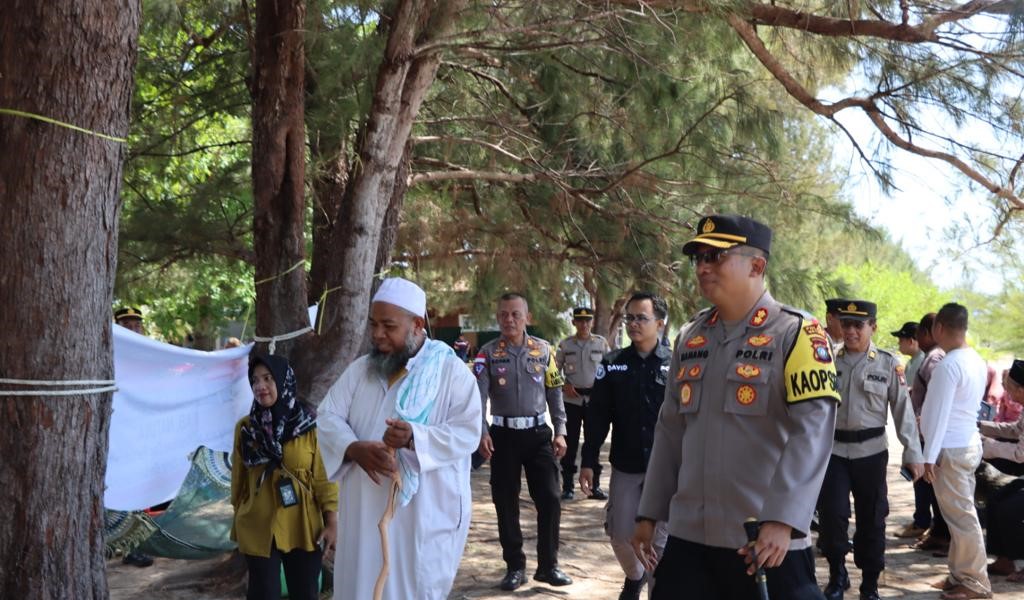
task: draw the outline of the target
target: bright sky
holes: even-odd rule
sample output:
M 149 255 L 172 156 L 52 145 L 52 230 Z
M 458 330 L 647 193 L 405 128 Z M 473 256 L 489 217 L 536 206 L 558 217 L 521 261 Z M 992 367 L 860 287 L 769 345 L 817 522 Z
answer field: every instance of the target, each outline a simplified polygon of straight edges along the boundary
M 874 225 L 888 231 L 892 240 L 902 245 L 914 258 L 920 268 L 929 274 L 934 283 L 944 290 L 964 283 L 980 292 L 994 294 L 1002 289 L 1002 278 L 994 268 L 996 261 L 992 253 L 978 243 L 991 237 L 995 222 L 992 209 L 986 194 L 976 189 L 968 189 L 966 176 L 945 163 L 921 157 L 896 149 L 889 154 L 896 188 L 889 193 L 884 192 L 859 158 L 852 158 L 854 151 L 848 139 L 840 133 L 835 146 L 837 164 L 850 172 L 848 194 L 857 213 Z M 851 111 L 844 111 L 839 118 L 866 150 L 875 147 L 878 138 L 874 128 L 866 118 Z M 962 225 L 969 233 L 953 237 L 949 229 L 952 224 Z

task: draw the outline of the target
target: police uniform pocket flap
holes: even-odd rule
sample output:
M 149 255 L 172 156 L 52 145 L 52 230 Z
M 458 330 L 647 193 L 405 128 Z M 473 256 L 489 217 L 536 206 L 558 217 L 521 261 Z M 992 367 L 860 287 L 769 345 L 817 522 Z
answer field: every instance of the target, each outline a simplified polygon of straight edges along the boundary
M 590 360 L 595 363 L 599 363 L 603 357 L 603 353 L 599 350 L 592 350 L 590 353 Z
M 885 397 L 887 395 L 888 383 L 888 375 L 873 373 L 868 373 L 865 378 L 863 385 L 865 392 L 872 395 Z
M 765 416 L 768 411 L 769 390 L 768 381 L 771 370 L 765 366 L 750 363 L 740 362 L 732 366 L 726 374 L 726 396 L 723 410 L 728 413 L 747 416 Z

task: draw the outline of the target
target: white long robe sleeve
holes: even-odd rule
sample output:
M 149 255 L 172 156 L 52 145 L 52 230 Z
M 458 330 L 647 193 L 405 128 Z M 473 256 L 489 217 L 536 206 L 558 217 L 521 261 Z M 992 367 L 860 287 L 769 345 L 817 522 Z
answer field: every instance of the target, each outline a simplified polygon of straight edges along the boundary
M 389 527 L 390 572 L 383 596 L 386 600 L 445 599 L 451 588 L 467 538 L 471 511 L 470 468 L 471 454 L 478 446 L 481 433 L 481 404 L 475 379 L 465 364 L 453 356 L 445 362 L 441 388 L 426 424 L 413 424 L 413 450 L 400 449 L 420 473 L 420 489 L 406 507 L 397 507 Z M 390 418 L 401 379 L 389 388 L 382 378 L 369 371 L 366 356 L 353 362 L 326 395 L 318 414 L 320 442 L 328 475 L 340 482 L 339 532 L 335 564 L 335 600 L 365 600 L 370 598 L 383 561 L 377 525 L 386 507 L 390 481 L 376 485 L 356 463 L 343 461 L 346 449 L 354 441 L 380 441 L 386 429 L 385 419 Z

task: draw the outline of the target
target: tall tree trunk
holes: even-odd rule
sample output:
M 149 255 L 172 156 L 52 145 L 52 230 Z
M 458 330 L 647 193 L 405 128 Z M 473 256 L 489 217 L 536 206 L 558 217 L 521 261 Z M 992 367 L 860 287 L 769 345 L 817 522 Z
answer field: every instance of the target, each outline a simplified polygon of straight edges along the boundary
M 257 0 L 252 62 L 253 134 L 252 175 L 254 198 L 254 234 L 256 298 L 256 335 L 260 337 L 278 336 L 299 330 L 308 325 L 304 227 L 305 221 L 304 183 L 305 171 L 304 83 L 305 69 L 303 36 L 305 9 L 304 0 Z M 276 353 L 286 355 L 299 343 L 298 338 L 276 342 Z
M 127 144 L 21 116 L 0 114 L 0 152 L 6 158 L 0 169 L 0 194 L 4 213 L 0 220 L 0 256 L 5 260 L 0 275 L 0 378 L 35 380 L 112 380 L 113 372 L 111 345 L 111 307 L 116 260 L 121 172 Z M 107 597 L 103 536 L 103 501 L 111 396 L 109 392 L 66 396 L 0 396 L 0 413 L 7 429 L 0 437 L 0 501 L 5 515 L 0 521 L 0 598 L 38 599 L 51 598 L 101 599 Z M 0 1 L 0 107 L 36 114 L 114 137 L 126 137 L 141 6 L 134 0 L 67 0 L 62 2 Z M 0 383 L 0 389 L 40 390 Z

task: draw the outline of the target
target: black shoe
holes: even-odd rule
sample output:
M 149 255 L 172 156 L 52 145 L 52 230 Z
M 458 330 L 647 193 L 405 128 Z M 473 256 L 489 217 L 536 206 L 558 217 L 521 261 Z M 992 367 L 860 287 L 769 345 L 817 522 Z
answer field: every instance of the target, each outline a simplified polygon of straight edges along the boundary
M 594 487 L 589 497 L 590 499 L 599 500 L 607 500 L 608 498 L 607 494 L 599 487 Z
M 560 497 L 563 500 L 570 500 L 574 499 L 574 489 L 564 489 Z
M 137 552 L 132 552 L 124 556 L 122 562 L 127 565 L 131 565 L 142 568 L 151 566 L 153 563 L 153 559 L 147 555 Z
M 534 575 L 533 579 L 539 581 L 547 583 L 553 586 L 564 586 L 572 583 L 572 579 L 557 567 L 552 568 L 544 571 L 538 570 Z
M 837 570 L 830 569 L 830 575 L 828 583 L 823 592 L 826 600 L 842 600 L 844 595 L 844 591 L 850 589 L 851 585 L 849 580 L 848 573 L 845 566 L 840 566 Z
M 877 590 L 872 591 L 867 593 L 862 591 L 860 593 L 860 600 L 881 600 Z
M 511 591 L 516 589 L 522 585 L 525 581 L 525 574 L 523 569 L 509 569 L 499 585 L 500 589 L 507 591 Z
M 626 578 L 623 585 L 622 590 L 617 600 L 639 600 L 641 591 L 646 580 L 646 576 L 638 580 L 633 580 Z

